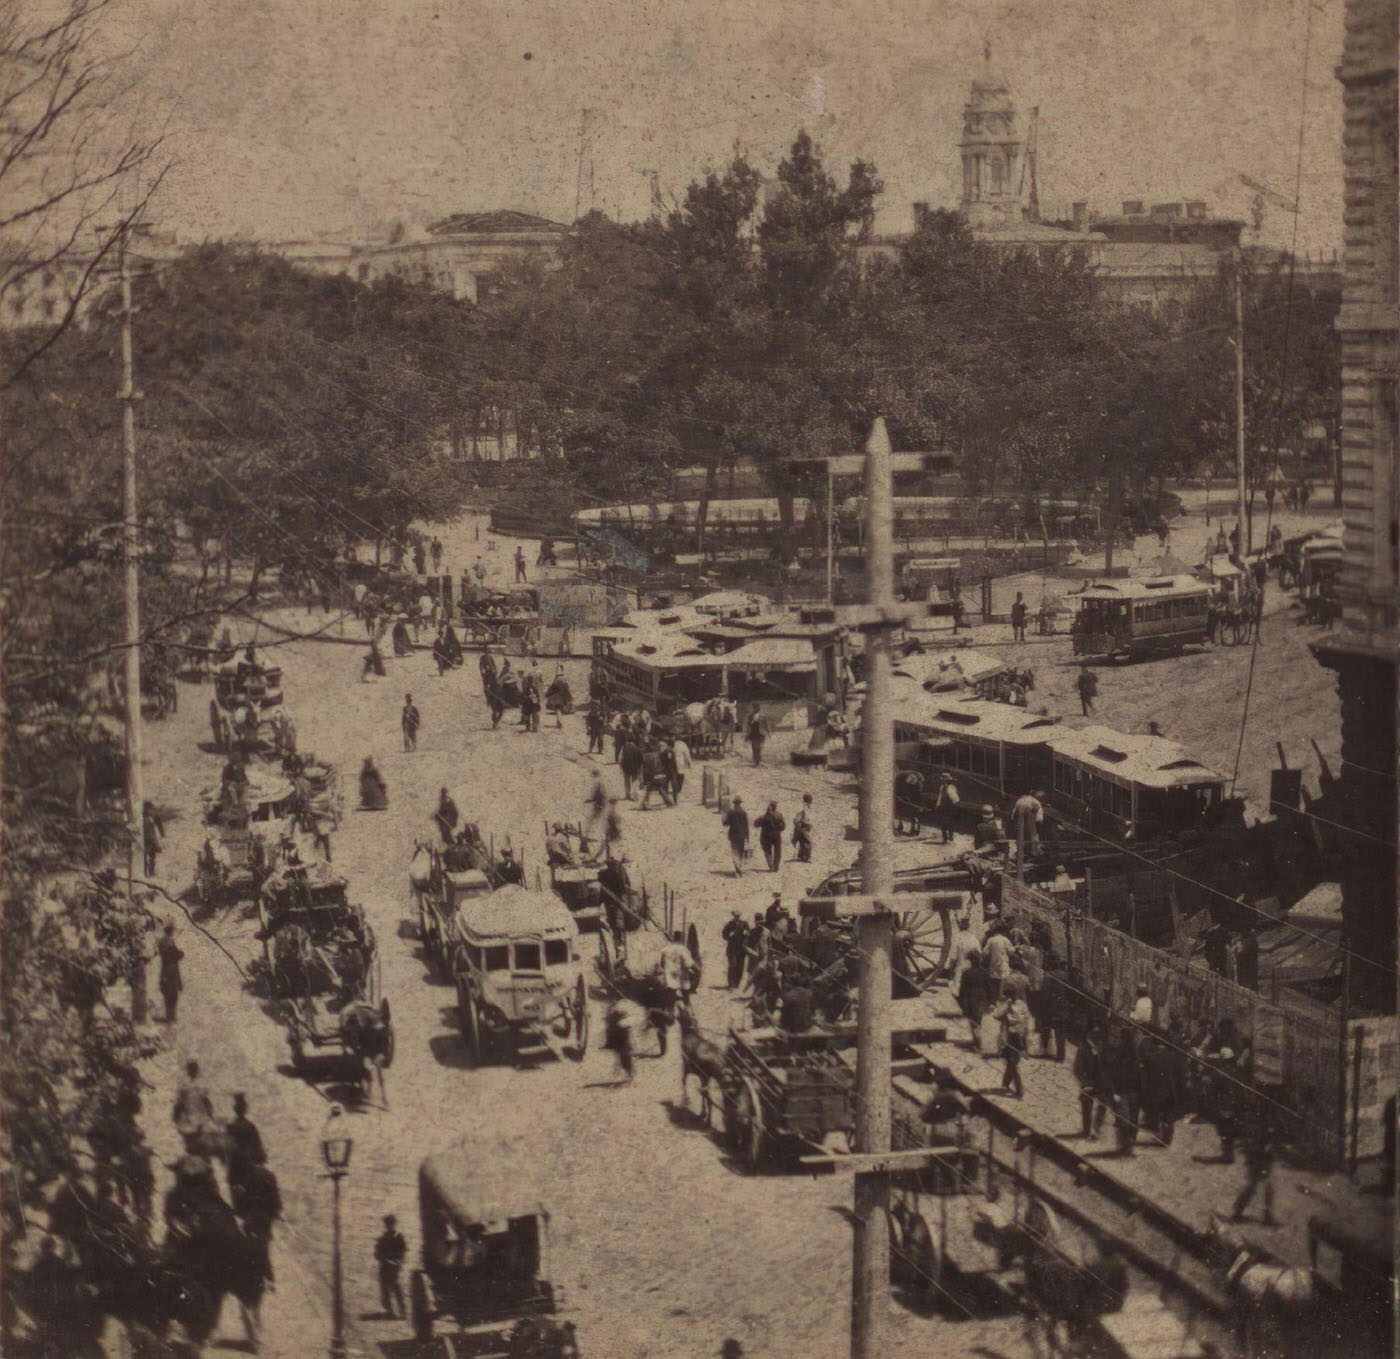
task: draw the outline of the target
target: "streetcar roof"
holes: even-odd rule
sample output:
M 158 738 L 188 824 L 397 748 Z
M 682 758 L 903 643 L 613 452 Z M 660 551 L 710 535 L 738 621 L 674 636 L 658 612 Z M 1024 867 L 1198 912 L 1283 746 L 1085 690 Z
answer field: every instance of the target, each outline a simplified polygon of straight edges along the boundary
M 1135 579 L 1109 580 L 1087 582 L 1076 597 L 1081 599 L 1121 601 L 1155 598 L 1205 596 L 1208 592 L 1206 586 L 1189 574 L 1173 574 Z
M 1002 659 L 971 648 L 915 653 L 896 659 L 892 665 L 892 675 L 911 678 L 927 688 L 966 683 L 970 684 L 999 673 L 1008 668 Z
M 543 937 L 572 938 L 578 934 L 576 921 L 562 900 L 552 892 L 538 891 L 511 883 L 485 895 L 469 899 L 458 908 L 455 919 L 462 932 L 478 941 L 489 938 L 522 939 Z
M 547 1221 L 549 1214 L 531 1185 L 531 1167 L 521 1159 L 518 1148 L 506 1142 L 486 1148 L 466 1138 L 458 1145 L 423 1159 L 419 1171 L 420 1198 L 434 1198 L 444 1206 L 456 1223 L 465 1226 L 505 1222 L 517 1218 L 537 1217 Z
M 1056 757 L 1082 764 L 1088 768 L 1148 787 L 1162 789 L 1210 784 L 1224 785 L 1224 777 L 1190 757 L 1181 746 L 1163 737 L 1143 734 L 1125 734 L 1100 725 L 1077 729 L 1061 728 L 1048 736 L 1048 743 Z
M 926 728 L 942 736 L 971 736 L 983 740 L 1004 742 L 1009 744 L 1032 745 L 1044 743 L 1060 720 L 1056 717 L 1039 714 L 1014 705 L 979 699 L 960 700 L 944 695 L 911 692 L 907 690 L 898 696 L 894 719 L 913 726 Z

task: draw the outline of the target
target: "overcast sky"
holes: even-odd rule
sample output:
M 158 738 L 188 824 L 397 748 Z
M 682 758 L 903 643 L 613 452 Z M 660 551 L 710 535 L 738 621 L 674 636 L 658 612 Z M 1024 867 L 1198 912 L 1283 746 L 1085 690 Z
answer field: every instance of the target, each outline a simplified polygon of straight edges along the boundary
M 803 125 L 842 169 L 856 155 L 874 159 L 886 183 L 879 228 L 908 229 L 913 200 L 956 203 L 961 109 L 987 40 L 1024 116 L 1039 105 L 1042 203 L 1052 210 L 1084 197 L 1098 210 L 1116 210 L 1120 200 L 1198 198 L 1246 218 L 1251 194 L 1237 183 L 1241 173 L 1302 204 L 1299 250 L 1329 250 L 1340 244 L 1340 90 L 1333 73 L 1340 55 L 1342 0 L 857 0 L 825 4 L 811 0 L 398 0 L 117 0 L 110 37 L 136 46 L 148 103 L 169 118 L 169 146 L 177 161 L 154 216 L 188 236 L 357 237 L 399 217 L 419 222 L 454 211 L 514 207 L 564 221 L 574 218 L 581 117 L 592 109 L 592 203 L 615 216 L 645 215 L 653 169 L 667 198 L 738 146 L 767 171 Z M 1311 12 L 1302 185 L 1296 179 L 1307 13 Z M 1264 235 L 1287 245 L 1293 218 L 1270 206 Z

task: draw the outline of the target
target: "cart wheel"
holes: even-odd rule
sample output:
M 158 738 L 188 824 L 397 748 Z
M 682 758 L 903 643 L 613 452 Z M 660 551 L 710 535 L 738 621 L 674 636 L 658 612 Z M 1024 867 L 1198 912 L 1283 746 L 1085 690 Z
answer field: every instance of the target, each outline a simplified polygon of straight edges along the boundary
M 425 1274 L 420 1270 L 415 1270 L 411 1276 L 410 1293 L 410 1315 L 414 1336 L 418 1341 L 427 1342 L 432 1341 L 434 1328 L 434 1314 L 429 1286 Z
M 578 1060 L 582 1060 L 587 1050 L 589 1031 L 589 1020 L 587 1004 L 587 989 L 584 979 L 580 976 L 576 985 L 572 1016 L 575 1055 Z
M 733 1116 L 731 1120 L 726 1102 L 726 1130 L 734 1150 L 739 1154 L 746 1170 L 754 1174 L 761 1168 L 767 1152 L 767 1136 L 763 1120 L 762 1106 L 757 1087 L 750 1076 L 741 1078 L 733 1093 Z
M 923 906 L 901 912 L 896 928 L 895 972 L 897 981 L 902 979 L 919 994 L 927 993 L 943 970 L 951 949 L 952 927 L 951 909 L 944 907 L 935 908 Z
M 610 929 L 605 927 L 599 933 L 599 947 L 596 963 L 599 974 L 605 983 L 611 983 L 616 975 L 618 964 L 617 946 Z
M 383 1068 L 387 1068 L 392 1065 L 396 1047 L 394 1031 L 391 1020 L 389 1001 L 385 998 L 381 1001 L 380 1010 L 380 1019 L 383 1026 L 384 1039 L 381 1054 Z
M 480 1015 L 476 1002 L 463 985 L 459 990 L 459 1008 L 461 1015 L 463 1034 L 467 1047 L 469 1059 L 473 1065 L 481 1065 L 483 1056 L 483 1039 Z

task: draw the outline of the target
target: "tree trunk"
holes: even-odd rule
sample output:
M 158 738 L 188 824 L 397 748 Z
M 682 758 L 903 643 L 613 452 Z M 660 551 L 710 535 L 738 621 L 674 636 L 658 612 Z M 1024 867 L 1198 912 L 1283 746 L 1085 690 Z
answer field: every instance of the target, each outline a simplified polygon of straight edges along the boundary
M 252 573 L 249 586 L 250 599 L 255 602 L 257 601 L 260 578 L 266 566 L 264 558 L 259 555 L 254 557 Z

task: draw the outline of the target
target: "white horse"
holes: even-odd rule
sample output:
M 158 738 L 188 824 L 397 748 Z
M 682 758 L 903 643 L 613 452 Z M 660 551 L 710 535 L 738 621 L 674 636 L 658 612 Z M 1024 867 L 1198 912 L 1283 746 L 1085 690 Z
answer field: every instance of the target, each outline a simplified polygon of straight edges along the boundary
M 1251 1304 L 1276 1307 L 1287 1310 L 1302 1310 L 1311 1306 L 1316 1297 L 1313 1275 L 1310 1267 L 1285 1265 L 1270 1257 L 1266 1251 L 1249 1243 L 1231 1230 L 1227 1219 L 1212 1212 L 1205 1235 L 1231 1257 L 1225 1275 L 1227 1286 L 1240 1297 Z

